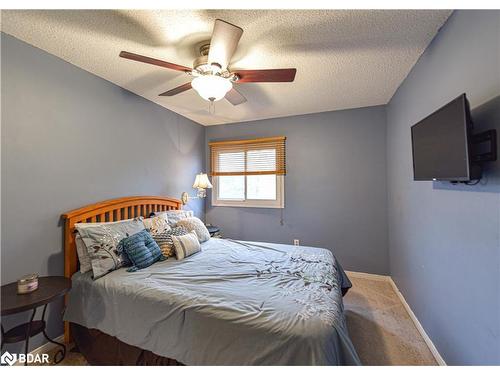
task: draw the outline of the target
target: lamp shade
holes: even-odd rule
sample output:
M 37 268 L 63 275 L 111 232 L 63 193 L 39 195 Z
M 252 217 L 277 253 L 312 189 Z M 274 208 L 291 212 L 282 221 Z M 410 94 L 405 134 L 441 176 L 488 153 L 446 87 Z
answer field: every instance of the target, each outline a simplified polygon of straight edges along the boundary
M 225 97 L 226 93 L 232 88 L 232 83 L 228 79 L 215 75 L 203 75 L 195 78 L 192 82 L 192 86 L 198 93 L 202 98 L 208 101 L 216 101 L 220 100 Z
M 203 189 L 212 188 L 212 184 L 211 184 L 207 175 L 208 174 L 202 173 L 198 174 L 197 173 L 193 186 L 193 188 Z

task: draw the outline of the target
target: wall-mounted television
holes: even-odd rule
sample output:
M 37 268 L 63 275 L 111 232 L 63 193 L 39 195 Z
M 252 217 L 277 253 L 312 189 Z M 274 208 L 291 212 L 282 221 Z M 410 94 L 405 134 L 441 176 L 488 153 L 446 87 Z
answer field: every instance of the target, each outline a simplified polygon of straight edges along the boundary
M 481 175 L 481 168 L 479 163 L 474 162 L 472 154 L 472 123 L 467 95 L 463 94 L 458 97 L 411 127 L 414 180 L 419 181 L 446 181 L 465 182 L 479 179 Z

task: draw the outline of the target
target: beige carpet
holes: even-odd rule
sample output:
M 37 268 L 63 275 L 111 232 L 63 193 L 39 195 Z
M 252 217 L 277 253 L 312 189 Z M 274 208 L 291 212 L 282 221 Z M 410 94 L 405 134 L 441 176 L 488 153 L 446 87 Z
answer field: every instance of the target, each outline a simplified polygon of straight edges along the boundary
M 353 287 L 344 298 L 345 310 L 349 332 L 352 340 L 361 360 L 364 365 L 438 365 L 388 281 L 366 279 L 350 275 Z M 78 353 L 74 351 L 69 351 L 65 359 L 60 365 L 86 365 L 85 359 Z
M 438 365 L 433 356 L 393 289 L 389 281 L 366 279 L 351 275 L 349 277 L 353 284 L 353 288 L 348 292 L 344 299 L 345 311 L 350 336 L 361 360 L 364 365 Z

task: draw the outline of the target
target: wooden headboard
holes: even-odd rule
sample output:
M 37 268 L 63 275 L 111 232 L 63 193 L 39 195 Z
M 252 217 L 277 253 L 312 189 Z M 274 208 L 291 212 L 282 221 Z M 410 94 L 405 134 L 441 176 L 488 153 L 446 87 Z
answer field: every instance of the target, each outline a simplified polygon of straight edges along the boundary
M 62 218 L 64 222 L 64 246 L 65 276 L 69 278 L 78 270 L 78 260 L 75 241 L 75 224 L 85 222 L 112 222 L 142 216 L 148 218 L 151 212 L 181 209 L 182 203 L 179 199 L 157 196 L 132 196 L 99 202 L 62 214 Z M 70 343 L 69 323 L 65 321 L 65 339 L 66 343 Z

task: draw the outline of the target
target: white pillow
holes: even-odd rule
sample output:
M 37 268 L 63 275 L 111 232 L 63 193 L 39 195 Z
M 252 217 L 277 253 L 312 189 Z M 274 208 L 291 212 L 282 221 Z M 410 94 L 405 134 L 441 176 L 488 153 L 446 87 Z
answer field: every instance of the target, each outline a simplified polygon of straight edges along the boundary
M 173 236 L 171 237 L 175 247 L 177 260 L 180 260 L 192 255 L 200 251 L 201 247 L 197 236 L 195 231 L 191 231 L 191 232 L 185 235 L 177 236 Z
M 171 226 L 175 226 L 179 220 L 190 217 L 194 217 L 193 211 L 189 210 L 168 210 L 170 211 L 155 212 L 155 216 L 160 216 L 158 215 L 166 214 L 168 223 Z
M 159 234 L 163 233 L 171 229 L 170 225 L 168 223 L 168 218 L 165 212 L 154 216 L 149 218 L 143 219 L 144 226 L 149 230 L 152 235 Z
M 210 240 L 210 234 L 204 223 L 200 219 L 196 217 L 191 217 L 189 218 L 182 219 L 177 222 L 177 226 L 182 226 L 188 231 L 195 231 L 200 243 Z

